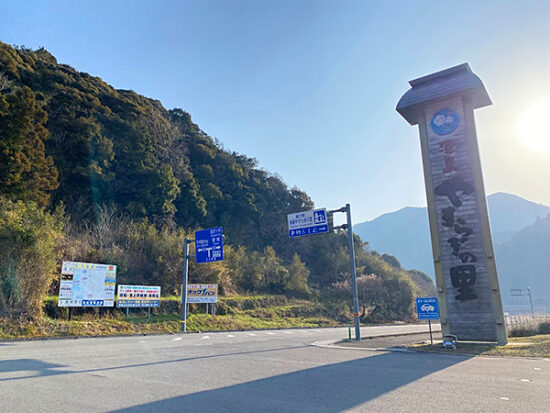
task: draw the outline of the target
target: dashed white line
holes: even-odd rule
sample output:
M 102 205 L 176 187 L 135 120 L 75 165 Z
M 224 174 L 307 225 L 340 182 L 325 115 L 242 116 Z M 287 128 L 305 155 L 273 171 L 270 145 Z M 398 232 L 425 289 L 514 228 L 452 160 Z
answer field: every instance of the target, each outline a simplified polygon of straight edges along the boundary
M 173 339 L 171 340 L 173 341 L 178 341 L 182 340 L 182 337 L 177 337 Z
M 536 367 L 535 366 L 534 370 L 539 371 L 541 371 L 543 369 Z
M 232 338 L 236 336 L 229 334 L 227 336 L 228 338 Z
M 275 333 L 271 332 L 267 332 L 268 335 L 275 335 Z
M 500 397 L 500 400 L 504 400 L 507 401 L 511 399 L 508 397 Z
M 201 336 L 201 340 L 205 339 L 209 339 L 211 337 L 207 335 L 202 337 Z
M 252 333 L 248 333 L 248 335 L 252 336 L 256 336 L 256 334 Z
M 528 379 L 522 379 L 519 381 L 524 382 L 530 382 L 530 380 Z

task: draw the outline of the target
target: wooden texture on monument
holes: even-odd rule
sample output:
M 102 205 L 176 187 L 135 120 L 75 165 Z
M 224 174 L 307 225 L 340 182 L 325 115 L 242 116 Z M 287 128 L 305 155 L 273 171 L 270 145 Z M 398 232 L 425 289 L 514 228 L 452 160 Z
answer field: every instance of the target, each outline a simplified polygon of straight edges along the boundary
M 504 345 L 507 341 L 506 332 L 499 285 L 494 256 L 475 127 L 474 109 L 490 105 L 491 101 L 482 82 L 471 70 L 466 63 L 409 82 L 411 89 L 405 93 L 399 102 L 396 109 L 410 124 L 419 126 L 436 281 L 440 302 L 442 334 L 455 334 L 459 340 L 494 341 Z

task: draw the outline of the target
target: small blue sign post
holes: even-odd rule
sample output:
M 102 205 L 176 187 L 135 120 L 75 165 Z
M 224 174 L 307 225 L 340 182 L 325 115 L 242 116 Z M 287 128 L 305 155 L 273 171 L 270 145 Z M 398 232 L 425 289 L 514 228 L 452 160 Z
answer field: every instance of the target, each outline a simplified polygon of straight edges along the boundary
M 432 331 L 431 326 L 431 320 L 436 320 L 440 319 L 438 299 L 435 297 L 421 297 L 417 298 L 416 297 L 417 316 L 419 320 L 423 320 L 427 319 L 429 324 L 430 338 L 431 344 L 433 345 Z
M 216 227 L 195 232 L 196 260 L 196 263 L 205 263 L 219 261 L 223 261 L 223 238 L 222 227 Z
M 195 232 L 195 240 L 184 238 L 184 245 L 183 270 L 182 301 L 182 312 L 181 331 L 186 333 L 186 328 L 188 308 L 187 292 L 188 276 L 188 267 L 189 259 L 193 257 L 189 253 L 189 244 L 195 241 L 195 255 L 196 263 L 206 263 L 219 261 L 223 261 L 223 234 L 222 227 L 216 227 Z

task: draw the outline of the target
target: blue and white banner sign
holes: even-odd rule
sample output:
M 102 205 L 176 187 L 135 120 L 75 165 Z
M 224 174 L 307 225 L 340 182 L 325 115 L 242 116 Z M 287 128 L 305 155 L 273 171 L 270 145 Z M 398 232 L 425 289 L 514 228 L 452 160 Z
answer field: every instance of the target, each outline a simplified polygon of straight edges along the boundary
M 329 231 L 326 209 L 324 208 L 312 210 L 289 214 L 287 215 L 288 223 L 289 237 L 298 237 L 307 235 L 311 235 L 323 233 L 328 233 Z

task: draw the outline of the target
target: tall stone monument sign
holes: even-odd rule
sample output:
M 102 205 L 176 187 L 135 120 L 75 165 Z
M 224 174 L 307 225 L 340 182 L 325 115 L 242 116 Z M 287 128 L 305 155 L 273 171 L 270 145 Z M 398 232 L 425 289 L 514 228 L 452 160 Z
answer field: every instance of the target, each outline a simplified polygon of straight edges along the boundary
M 490 105 L 491 101 L 482 82 L 471 70 L 467 63 L 409 81 L 411 87 L 400 100 L 396 109 L 410 124 L 419 126 L 437 288 L 440 301 L 442 334 L 454 334 L 461 340 L 495 341 L 505 345 L 507 339 L 499 285 L 494 256 L 474 120 L 474 109 Z

